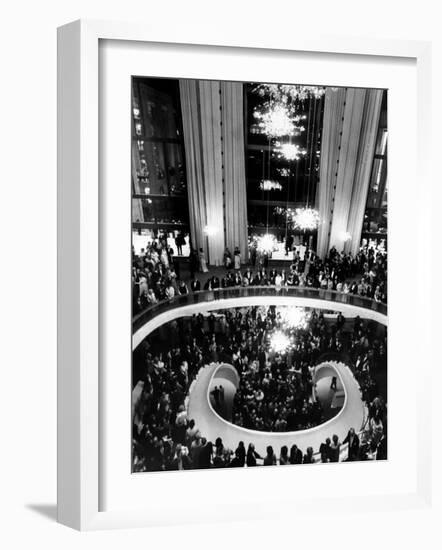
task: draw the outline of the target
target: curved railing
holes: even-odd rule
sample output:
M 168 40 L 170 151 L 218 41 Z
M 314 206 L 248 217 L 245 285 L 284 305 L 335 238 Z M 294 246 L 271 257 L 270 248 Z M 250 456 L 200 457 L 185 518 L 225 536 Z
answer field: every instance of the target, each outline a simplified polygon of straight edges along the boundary
M 321 289 L 316 289 L 308 287 L 298 287 L 256 286 L 250 286 L 246 287 L 231 287 L 223 289 L 211 290 L 205 290 L 178 296 L 171 299 L 165 300 L 151 306 L 142 312 L 136 315 L 133 320 L 133 332 L 135 332 L 147 322 L 159 314 L 169 310 L 187 305 L 209 302 L 226 299 L 263 296 L 313 298 L 360 307 L 387 315 L 387 305 L 366 297 L 331 290 Z
M 293 442 L 305 450 L 306 446 L 313 446 L 315 462 L 320 462 L 319 445 L 330 435 L 330 428 L 333 427 L 333 432 L 338 434 L 341 441 L 348 432 L 349 427 L 355 426 L 358 433 L 364 429 L 365 417 L 365 407 L 360 396 L 360 388 L 349 368 L 341 363 L 330 362 L 317 367 L 322 368 L 331 368 L 338 376 L 342 385 L 345 395 L 344 403 L 339 413 L 332 418 L 312 428 L 287 432 L 271 432 L 254 430 L 239 426 L 223 418 L 212 405 L 210 398 L 210 392 L 214 379 L 229 370 L 238 375 L 233 366 L 225 363 L 213 363 L 201 368 L 196 378 L 192 383 L 186 402 L 186 407 L 190 417 L 196 421 L 198 427 L 206 437 L 220 436 L 228 446 L 235 447 L 241 439 L 244 443 L 253 442 L 259 453 L 264 454 L 266 446 L 270 444 L 276 449 L 285 444 L 290 447 Z M 347 406 L 352 408 L 351 418 L 341 422 L 342 418 L 347 414 Z M 346 459 L 347 445 L 341 445 L 341 457 Z M 199 392 L 195 392 L 198 385 L 202 388 Z M 355 424 L 355 415 L 360 421 Z M 352 404 L 349 401 L 349 391 L 351 395 Z

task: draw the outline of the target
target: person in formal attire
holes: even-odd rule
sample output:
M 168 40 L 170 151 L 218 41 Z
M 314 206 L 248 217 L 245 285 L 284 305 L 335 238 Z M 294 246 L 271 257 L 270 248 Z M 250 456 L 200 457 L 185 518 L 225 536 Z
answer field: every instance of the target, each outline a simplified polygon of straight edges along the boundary
M 285 240 L 285 255 L 288 256 L 289 252 L 291 252 L 292 251 L 294 239 L 292 234 L 287 234 L 287 236 Z
M 257 248 L 255 243 L 252 243 L 249 248 L 250 254 L 250 264 L 253 266 L 251 267 L 255 267 L 256 263 L 257 255 Z
M 338 437 L 335 433 L 332 437 L 332 441 L 330 447 L 330 462 L 339 462 L 340 448 L 341 445 Z
M 246 452 L 245 448 L 244 443 L 243 441 L 240 441 L 237 448 L 236 448 L 234 457 L 230 463 L 231 468 L 232 467 L 244 467 L 246 459 Z
M 171 299 L 175 297 L 175 289 L 171 282 L 170 282 L 165 291 L 165 295 L 167 299 Z
M 383 434 L 383 424 L 380 416 L 376 415 L 370 419 L 369 426 L 369 427 L 373 443 L 376 447 L 380 441 Z
M 213 446 L 212 442 L 208 441 L 204 438 L 202 438 L 202 443 L 199 455 L 198 467 L 201 469 L 207 469 L 212 467 Z
M 253 443 L 250 443 L 248 447 L 246 458 L 246 461 L 247 467 L 252 467 L 257 466 L 257 459 L 261 459 L 261 456 L 256 452 L 255 447 Z
M 192 247 L 189 254 L 189 262 L 190 278 L 194 280 L 195 274 L 199 269 L 199 259 L 197 251 Z
M 309 464 L 314 463 L 313 450 L 314 449 L 310 446 L 308 447 L 307 448 L 306 453 L 303 458 L 303 464 Z
M 331 439 L 327 437 L 325 442 L 321 443 L 319 451 L 320 453 L 321 458 L 321 462 L 325 463 L 330 461 L 330 453 Z
M 192 466 L 192 462 L 189 457 L 187 453 L 187 447 L 181 445 L 177 443 L 174 456 L 170 466 L 170 470 L 189 470 Z
M 300 449 L 298 448 L 296 444 L 293 444 L 290 450 L 290 459 L 289 457 L 290 464 L 301 464 L 302 462 L 302 453 Z
M 225 398 L 225 392 L 224 388 L 220 383 L 219 390 L 219 401 L 220 407 L 222 407 L 224 406 Z
M 178 291 L 180 295 L 185 295 L 189 293 L 189 291 L 186 283 L 182 280 L 181 279 L 178 283 Z
M 227 246 L 224 252 L 223 258 L 223 262 L 224 266 L 226 269 L 230 269 L 232 265 L 232 255 L 228 247 Z
M 198 429 L 191 444 L 190 449 L 190 457 L 195 468 L 199 468 L 199 458 L 202 446 L 203 446 L 203 440 L 199 431 Z
M 349 430 L 347 435 L 343 441 L 343 444 L 348 444 L 348 456 L 347 461 L 357 461 L 359 458 L 359 448 L 360 444 L 358 435 L 355 432 L 353 427 L 349 429 Z
M 215 386 L 213 390 L 210 392 L 214 399 L 216 409 L 219 409 L 220 405 L 220 388 L 219 390 L 218 386 Z
M 290 464 L 290 462 L 288 454 L 288 447 L 285 445 L 281 447 L 280 453 L 279 464 L 282 465 L 286 465 Z
M 263 462 L 264 466 L 276 465 L 276 457 L 274 453 L 273 448 L 272 446 L 267 446 L 266 451 L 266 455 Z
M 207 265 L 205 254 L 202 247 L 199 250 L 199 267 L 201 272 L 206 273 L 209 271 Z
M 183 251 L 182 248 L 185 243 L 186 242 L 183 234 L 182 231 L 178 231 L 178 233 L 175 239 L 175 243 L 177 248 L 177 251 L 178 255 L 183 255 Z
M 240 250 L 238 246 L 236 246 L 234 250 L 234 269 L 236 270 L 240 270 L 241 266 L 241 255 Z
M 191 288 L 192 292 L 196 292 L 201 290 L 201 284 L 199 280 L 194 278 L 191 282 Z

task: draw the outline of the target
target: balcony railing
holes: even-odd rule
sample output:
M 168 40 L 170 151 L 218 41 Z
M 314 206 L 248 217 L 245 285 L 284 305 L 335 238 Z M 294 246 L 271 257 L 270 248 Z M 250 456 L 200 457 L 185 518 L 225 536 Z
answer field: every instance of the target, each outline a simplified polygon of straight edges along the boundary
M 151 306 L 134 316 L 133 321 L 133 334 L 148 321 L 163 312 L 186 305 L 217 301 L 230 298 L 255 297 L 259 296 L 292 297 L 310 298 L 351 305 L 371 310 L 387 315 L 387 305 L 376 301 L 370 298 L 326 289 L 315 289 L 307 287 L 287 287 L 265 286 L 255 286 L 241 287 L 237 286 L 223 289 L 198 291 L 184 295 L 177 296 L 171 299 L 165 300 Z

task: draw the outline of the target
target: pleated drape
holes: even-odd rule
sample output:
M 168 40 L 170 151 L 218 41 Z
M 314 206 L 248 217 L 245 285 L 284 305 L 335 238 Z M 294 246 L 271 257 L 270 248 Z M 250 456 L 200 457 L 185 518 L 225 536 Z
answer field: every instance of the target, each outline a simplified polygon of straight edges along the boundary
M 365 210 L 382 100 L 382 90 L 352 89 L 338 89 L 326 88 L 323 130 L 321 148 L 320 177 L 318 206 L 321 222 L 318 229 L 318 240 L 317 253 L 323 258 L 331 247 L 335 246 L 337 250 L 355 253 L 359 250 L 363 219 Z M 346 240 L 347 234 L 351 234 L 351 241 Z
M 221 82 L 221 99 L 223 151 L 223 166 L 225 217 L 225 228 L 226 244 L 232 252 L 237 245 L 240 249 L 242 262 L 247 260 L 248 252 L 247 205 L 245 169 L 243 94 L 243 84 L 234 82 Z
M 208 255 L 211 265 L 222 265 L 225 242 L 224 235 L 225 231 L 224 224 L 222 166 L 221 120 L 220 99 L 220 83 L 216 81 L 199 81 L 202 148 L 204 183 L 206 211 L 206 223 L 217 231 L 208 237 Z
M 320 224 L 318 228 L 318 233 L 317 252 L 320 257 L 324 257 L 328 252 L 333 206 L 334 192 L 338 175 L 339 159 L 339 151 L 341 140 L 345 103 L 346 88 L 326 88 L 321 146 L 320 165 L 320 177 L 318 187 L 318 208 L 320 219 Z
M 239 245 L 243 262 L 247 257 L 247 214 L 243 117 L 243 84 L 230 82 L 181 80 L 180 85 L 189 204 L 191 239 L 196 248 L 202 247 L 212 265 L 221 265 L 223 258 L 224 249 L 226 245 L 232 250 Z M 207 225 L 217 230 L 207 238 L 203 233 L 203 228 Z
M 207 241 L 202 230 L 207 223 L 206 198 L 205 200 L 204 179 L 202 148 L 202 140 L 199 109 L 199 96 L 198 81 L 194 80 L 179 80 L 185 149 L 186 171 L 188 191 L 191 242 L 193 247 L 197 249 L 203 248 L 206 255 L 208 254 Z
M 361 89 L 347 88 L 339 158 L 338 175 L 336 181 L 336 187 L 334 197 L 332 222 L 331 226 L 329 248 L 335 246 L 339 252 L 343 250 L 344 246 L 353 187 L 357 165 L 358 153 L 361 134 L 363 114 L 365 102 L 366 90 Z
M 357 253 L 359 249 L 361 237 L 363 221 L 370 181 L 371 172 L 376 143 L 377 134 L 382 101 L 383 91 L 373 89 L 366 92 L 365 104 L 364 111 L 357 163 L 357 167 L 354 180 L 348 217 L 347 232 L 352 235 L 351 241 L 346 242 L 344 250 L 353 254 Z

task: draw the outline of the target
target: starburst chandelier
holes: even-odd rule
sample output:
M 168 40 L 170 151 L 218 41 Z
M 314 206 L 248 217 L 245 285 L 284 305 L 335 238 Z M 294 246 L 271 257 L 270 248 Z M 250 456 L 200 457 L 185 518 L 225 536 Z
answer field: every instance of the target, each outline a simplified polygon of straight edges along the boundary
M 302 102 L 310 98 L 319 99 L 325 94 L 325 87 L 319 86 L 291 85 L 269 84 L 260 84 L 254 88 L 253 91 L 262 97 L 269 96 L 274 100 L 282 101 L 286 103 L 290 102 Z
M 295 144 L 289 143 L 277 143 L 277 154 L 278 158 L 283 158 L 287 160 L 292 161 L 298 160 L 301 156 L 305 156 L 308 152 Z
M 281 168 L 277 169 L 278 173 L 283 177 L 288 177 L 292 174 L 291 173 L 289 168 Z
M 282 186 L 279 182 L 272 180 L 262 180 L 260 183 L 259 188 L 264 191 L 278 190 L 282 190 Z
M 288 108 L 284 105 L 278 102 L 276 105 L 270 106 L 262 112 L 255 110 L 254 115 L 258 122 L 257 124 L 260 132 L 264 134 L 269 138 L 276 138 L 286 136 L 297 136 L 306 129 L 298 124 L 303 117 L 291 115 Z
M 291 346 L 292 342 L 289 336 L 284 332 L 280 330 L 275 330 L 270 336 L 269 344 L 270 350 L 276 353 L 280 354 L 286 352 Z
M 256 238 L 257 243 L 257 251 L 264 253 L 270 253 L 277 249 L 277 241 L 274 235 L 267 233 L 263 235 Z
M 287 306 L 279 309 L 279 313 L 281 318 L 281 322 L 283 326 L 292 329 L 304 329 L 307 327 L 309 316 L 305 310 L 301 307 Z
M 303 207 L 305 208 L 288 209 L 288 213 L 295 227 L 302 230 L 313 230 L 317 228 L 320 220 L 319 214 L 317 210 L 307 207 Z

